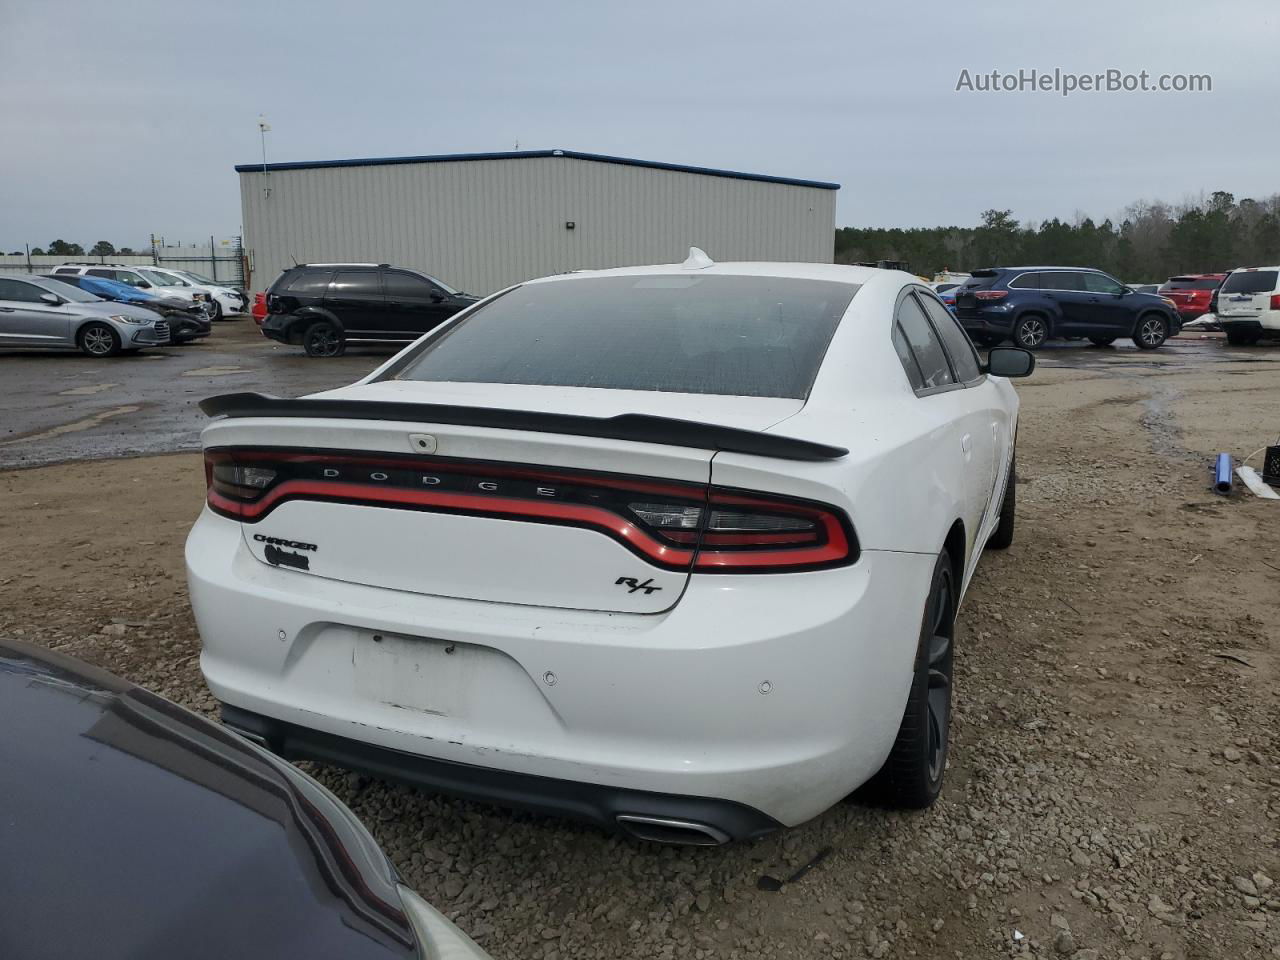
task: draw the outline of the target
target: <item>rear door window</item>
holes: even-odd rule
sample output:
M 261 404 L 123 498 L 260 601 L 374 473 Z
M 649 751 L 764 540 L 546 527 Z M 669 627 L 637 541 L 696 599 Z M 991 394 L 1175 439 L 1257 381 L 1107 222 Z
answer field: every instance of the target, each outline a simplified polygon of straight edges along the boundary
M 322 297 L 328 288 L 332 275 L 331 271 L 311 270 L 301 272 L 292 279 L 287 288 L 289 294 L 299 297 Z
M 937 333 L 914 296 L 907 295 L 900 302 L 897 313 L 897 321 L 905 335 L 912 352 L 919 366 L 924 390 L 947 385 L 955 382 L 947 357 Z
M 918 390 L 923 389 L 924 383 L 920 369 L 900 324 L 895 322 L 892 337 L 895 350 L 911 385 L 913 389 Z
M 381 298 L 378 273 L 372 269 L 362 271 L 338 271 L 328 288 L 328 296 L 332 298 L 355 300 L 372 300 Z
M 857 284 L 778 277 L 677 274 L 578 278 L 525 284 L 481 306 L 409 357 L 397 377 L 428 381 L 527 384 L 738 396 L 806 398 L 840 319 L 858 289 Z
M 925 308 L 942 340 L 953 366 L 956 377 L 962 382 L 969 383 L 978 379 L 981 375 L 979 360 L 975 350 L 968 336 L 948 310 L 934 298 L 921 294 L 917 296 Z
M 1072 291 L 1085 291 L 1084 280 L 1080 273 L 1076 271 L 1053 271 L 1040 273 L 1041 290 Z
M 1232 273 L 1223 284 L 1220 291 L 1221 294 L 1246 294 L 1267 293 L 1275 290 L 1277 286 L 1278 271 L 1256 270 L 1258 271 L 1237 271 Z

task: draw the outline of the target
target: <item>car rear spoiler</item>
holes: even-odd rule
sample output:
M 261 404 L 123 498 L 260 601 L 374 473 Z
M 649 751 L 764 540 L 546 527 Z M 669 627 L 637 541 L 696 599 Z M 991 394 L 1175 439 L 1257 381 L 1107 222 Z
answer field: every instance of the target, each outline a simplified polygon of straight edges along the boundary
M 607 418 L 529 411 L 423 403 L 303 398 L 294 400 L 255 393 L 237 393 L 211 397 L 199 403 L 200 409 L 210 417 L 328 418 L 403 422 L 422 425 L 436 423 L 594 437 L 716 450 L 798 461 L 819 461 L 839 459 L 849 453 L 845 448 L 763 432 L 643 414 L 625 414 Z

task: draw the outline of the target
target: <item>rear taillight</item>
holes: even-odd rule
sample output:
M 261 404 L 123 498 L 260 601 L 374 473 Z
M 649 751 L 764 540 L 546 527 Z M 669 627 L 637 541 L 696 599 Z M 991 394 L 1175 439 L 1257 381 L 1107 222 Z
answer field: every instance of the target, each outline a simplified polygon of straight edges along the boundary
M 1280 294 L 1274 294 L 1270 296 L 1269 309 L 1273 311 L 1280 311 Z
M 250 524 L 263 519 L 280 504 L 292 500 L 325 501 L 586 527 L 606 535 L 659 567 L 704 572 L 782 572 L 845 565 L 857 560 L 857 542 L 842 511 L 809 501 L 686 483 L 507 464 L 275 450 L 215 449 L 205 453 L 208 505 L 217 513 Z
M 976 300 L 983 301 L 997 301 L 1006 298 L 1008 294 L 1008 290 L 978 290 L 974 295 Z

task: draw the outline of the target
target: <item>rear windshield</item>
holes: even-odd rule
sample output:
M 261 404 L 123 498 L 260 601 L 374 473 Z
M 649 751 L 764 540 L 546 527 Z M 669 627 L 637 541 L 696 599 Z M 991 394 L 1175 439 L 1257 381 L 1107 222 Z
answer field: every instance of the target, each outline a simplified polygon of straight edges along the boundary
M 1220 281 L 1213 278 L 1171 278 L 1160 288 L 1167 291 L 1188 290 L 1212 290 L 1217 288 Z
M 523 285 L 480 308 L 431 342 L 398 373 L 399 379 L 586 387 L 719 395 L 806 398 L 836 326 L 859 285 L 775 277 L 649 275 L 624 277 L 588 278 Z
M 1278 271 L 1258 270 L 1260 271 L 1237 271 L 1230 274 L 1223 284 L 1220 293 L 1261 293 L 1274 291 L 1277 285 Z

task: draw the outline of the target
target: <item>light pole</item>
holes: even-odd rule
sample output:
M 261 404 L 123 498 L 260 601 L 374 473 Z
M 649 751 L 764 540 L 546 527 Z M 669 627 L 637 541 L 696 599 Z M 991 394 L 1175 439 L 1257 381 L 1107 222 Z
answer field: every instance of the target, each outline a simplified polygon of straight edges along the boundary
M 269 175 L 267 168 L 267 154 L 266 149 L 265 134 L 271 130 L 271 127 L 263 114 L 258 114 L 258 121 L 262 150 L 262 170 L 264 177 Z M 263 189 L 264 199 L 270 197 L 270 188 L 264 185 Z

